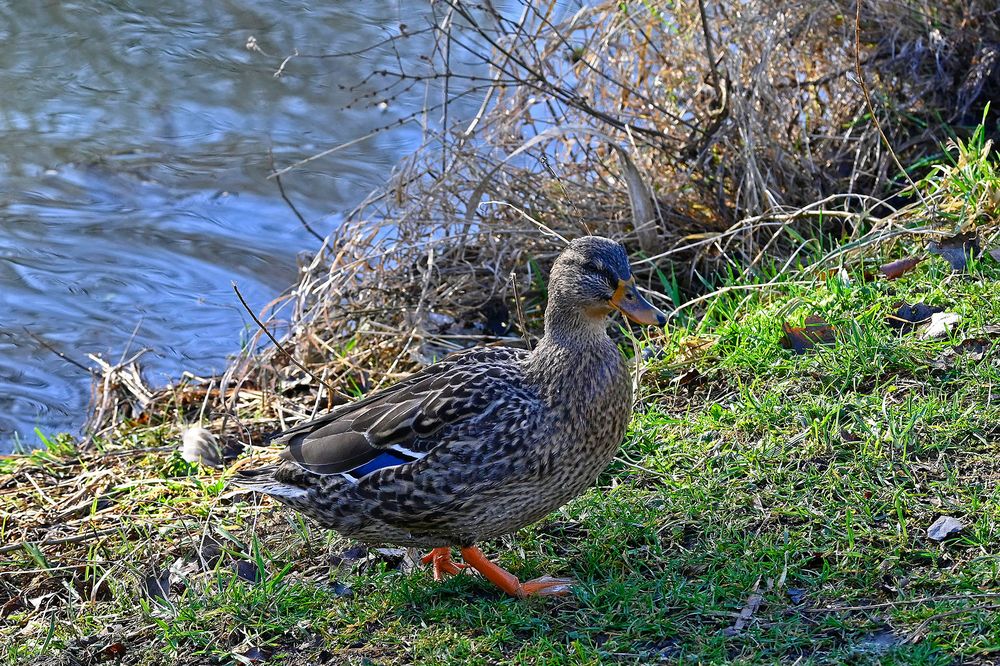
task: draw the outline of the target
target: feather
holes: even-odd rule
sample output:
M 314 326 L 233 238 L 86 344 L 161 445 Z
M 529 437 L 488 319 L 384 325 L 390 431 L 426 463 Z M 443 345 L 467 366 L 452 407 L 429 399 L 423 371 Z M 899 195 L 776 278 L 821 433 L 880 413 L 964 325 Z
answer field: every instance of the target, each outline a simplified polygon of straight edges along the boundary
M 440 443 L 432 436 L 444 428 L 492 411 L 508 383 L 496 364 L 516 362 L 528 355 L 524 350 L 495 347 L 469 350 L 453 355 L 386 390 L 378 392 L 350 405 L 343 405 L 317 419 L 294 427 L 274 439 L 288 445 L 280 456 L 307 471 L 320 475 L 345 474 L 360 478 L 377 469 L 405 464 L 424 457 Z M 385 462 L 387 453 L 400 462 Z
M 279 481 L 274 477 L 278 467 L 270 466 L 252 470 L 241 470 L 232 480 L 241 487 L 270 495 L 287 500 L 305 500 L 308 494 L 308 490 L 300 486 Z

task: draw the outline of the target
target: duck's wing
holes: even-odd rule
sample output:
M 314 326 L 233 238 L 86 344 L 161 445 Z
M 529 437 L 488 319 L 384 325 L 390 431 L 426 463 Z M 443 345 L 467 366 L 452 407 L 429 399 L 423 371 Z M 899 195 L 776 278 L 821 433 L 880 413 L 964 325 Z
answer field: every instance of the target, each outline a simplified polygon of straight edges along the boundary
M 325 415 L 281 433 L 275 440 L 288 446 L 280 456 L 315 474 L 349 474 L 361 476 L 380 468 L 407 463 L 426 456 L 438 443 L 430 436 L 447 425 L 489 413 L 504 403 L 504 386 L 518 383 L 521 362 L 528 355 L 525 350 L 506 347 L 484 347 L 460 352 L 426 368 L 393 386 L 354 403 L 342 405 Z

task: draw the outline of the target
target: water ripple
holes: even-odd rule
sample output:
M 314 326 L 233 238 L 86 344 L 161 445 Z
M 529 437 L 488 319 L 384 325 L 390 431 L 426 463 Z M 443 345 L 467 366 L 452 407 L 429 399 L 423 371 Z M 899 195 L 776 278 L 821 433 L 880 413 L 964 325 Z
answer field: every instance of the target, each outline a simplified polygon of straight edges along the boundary
M 202 373 L 223 370 L 228 355 L 238 351 L 248 323 L 229 286 L 236 279 L 252 306 L 260 308 L 294 281 L 297 252 L 316 245 L 278 196 L 274 182 L 267 179 L 271 157 L 281 166 L 367 133 L 390 120 L 375 110 L 341 110 L 349 101 L 338 88 L 396 60 L 389 50 L 347 60 L 295 59 L 279 80 L 272 76 L 277 60 L 244 49 L 251 34 L 271 53 L 319 53 L 373 44 L 414 16 L 393 0 L 365 4 L 365 17 L 354 4 L 330 3 L 313 7 L 271 2 L 213 3 L 134 0 L 124 3 L 0 3 L 0 89 L 12 91 L 0 109 L 0 338 L 0 453 L 16 438 L 35 443 L 34 427 L 48 434 L 81 426 L 90 396 L 90 376 L 41 345 L 36 338 L 87 366 L 89 352 L 117 359 L 137 329 L 132 347 L 156 350 L 142 358 L 148 380 L 162 385 L 186 369 Z M 382 134 L 285 178 L 285 186 L 318 230 L 329 231 L 342 212 L 383 181 L 397 160 L 420 140 L 414 130 Z M 402 113 L 422 105 L 422 90 L 396 102 Z M 427 45 L 416 38 L 404 44 L 421 53 Z

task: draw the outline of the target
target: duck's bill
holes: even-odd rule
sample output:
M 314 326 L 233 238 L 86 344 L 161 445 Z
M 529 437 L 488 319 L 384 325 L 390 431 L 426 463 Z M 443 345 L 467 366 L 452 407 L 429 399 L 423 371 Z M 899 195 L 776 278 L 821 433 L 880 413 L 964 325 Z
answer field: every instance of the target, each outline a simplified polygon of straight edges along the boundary
M 668 316 L 648 302 L 638 291 L 633 279 L 628 281 L 620 281 L 618 286 L 610 302 L 612 306 L 618 310 L 632 321 L 641 325 L 664 326 Z

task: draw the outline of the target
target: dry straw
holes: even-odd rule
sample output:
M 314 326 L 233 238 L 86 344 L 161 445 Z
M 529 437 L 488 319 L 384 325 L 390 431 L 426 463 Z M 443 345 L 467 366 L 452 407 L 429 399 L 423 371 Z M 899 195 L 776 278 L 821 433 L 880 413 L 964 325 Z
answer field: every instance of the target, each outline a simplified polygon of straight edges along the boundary
M 354 210 L 303 269 L 295 289 L 264 310 L 263 320 L 308 374 L 267 343 L 260 333 L 224 376 L 141 396 L 148 419 L 173 421 L 210 420 L 223 435 L 242 439 L 310 416 L 344 399 L 341 394 L 372 390 L 443 354 L 470 345 L 537 332 L 544 301 L 544 275 L 566 238 L 592 233 L 617 237 L 632 250 L 644 285 L 665 302 L 660 276 L 672 276 L 689 299 L 722 270 L 750 276 L 763 262 L 792 268 L 816 253 L 820 235 L 842 236 L 844 249 L 825 259 L 841 263 L 878 242 L 914 233 L 901 225 L 913 208 L 888 146 L 903 165 L 937 152 L 946 136 L 941 119 L 955 124 L 979 118 L 984 103 L 997 89 L 1000 33 L 996 12 L 968 2 L 873 1 L 855 4 L 824 0 L 675 3 L 603 3 L 571 10 L 552 2 L 526 3 L 516 15 L 499 15 L 491 7 L 450 0 L 435 6 L 434 46 L 427 58 L 372 73 L 364 99 L 390 98 L 403 89 L 426 84 L 428 106 L 417 119 L 425 129 L 425 144 Z M 135 402 L 134 377 L 118 367 L 100 386 L 91 432 L 110 432 L 127 412 L 118 402 Z M 451 100 L 473 96 L 480 102 L 472 116 L 456 117 Z M 512 296 L 512 271 L 529 331 L 518 331 Z M 295 177 L 295 163 L 279 171 L 286 180 Z M 378 46 L 394 48 L 407 32 Z
M 215 522 L 238 523 L 243 515 L 232 496 L 213 496 L 198 477 L 172 476 L 163 449 L 134 449 L 152 431 L 179 442 L 182 427 L 198 422 L 220 437 L 223 452 L 326 410 L 347 394 L 375 389 L 452 350 L 501 338 L 513 343 L 538 332 L 547 268 L 567 239 L 592 232 L 618 238 L 631 249 L 643 285 L 665 302 L 658 275 L 675 276 L 687 313 L 702 306 L 702 280 L 724 270 L 749 276 L 764 262 L 791 268 L 813 255 L 820 234 L 843 237 L 842 247 L 821 260 L 835 265 L 940 222 L 916 217 L 886 146 L 906 165 L 940 150 L 943 124 L 979 119 L 984 101 L 997 93 L 997 12 L 975 3 L 878 0 L 861 4 L 856 43 L 854 6 L 836 0 L 603 3 L 567 12 L 546 1 L 530 3 L 514 18 L 455 0 L 438 3 L 434 54 L 404 70 L 372 72 L 386 98 L 413 84 L 429 85 L 428 107 L 418 120 L 425 126 L 425 144 L 354 210 L 302 270 L 296 288 L 264 309 L 261 318 L 297 364 L 271 346 L 260 331 L 222 377 L 185 376 L 177 385 L 153 392 L 143 383 L 135 357 L 99 367 L 88 441 L 99 444 L 66 459 L 39 454 L 0 479 L 6 557 L 20 558 L 0 580 L 5 603 L 37 599 L 40 618 L 63 605 L 45 600 L 64 593 L 92 600 L 125 571 L 142 581 L 142 564 L 203 547 Z M 436 95 L 478 95 L 475 113 L 459 118 Z M 73 586 L 31 577 L 34 562 L 48 571 L 66 571 Z M 275 67 L 293 67 L 295 61 L 275 55 Z M 877 113 L 884 140 L 870 120 L 870 109 Z M 469 71 L 466 63 L 478 60 L 488 71 Z M 286 180 L 295 178 L 295 164 L 280 170 Z M 859 64 L 868 90 L 863 91 L 855 73 Z

